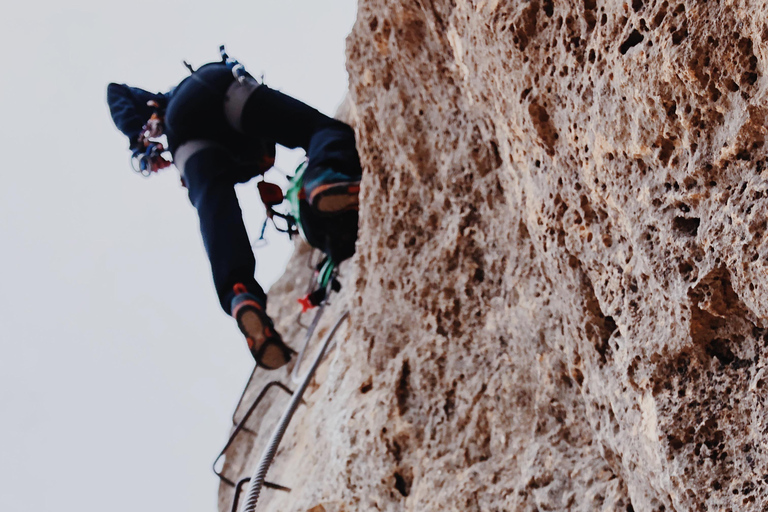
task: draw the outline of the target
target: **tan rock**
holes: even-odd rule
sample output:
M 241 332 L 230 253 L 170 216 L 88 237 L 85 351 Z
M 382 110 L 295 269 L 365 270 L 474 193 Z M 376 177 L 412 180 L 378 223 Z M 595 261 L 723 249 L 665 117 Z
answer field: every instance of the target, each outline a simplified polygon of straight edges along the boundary
M 351 322 L 292 424 L 268 478 L 293 488 L 290 494 L 266 490 L 258 510 L 400 510 L 756 511 L 768 508 L 768 448 L 765 398 L 768 302 L 767 246 L 768 174 L 766 167 L 766 68 L 768 29 L 766 2 L 601 2 L 399 1 L 365 0 L 359 6 L 357 22 L 348 41 L 351 113 L 365 170 L 358 253 L 345 270 L 345 293 L 333 307 L 351 309 Z

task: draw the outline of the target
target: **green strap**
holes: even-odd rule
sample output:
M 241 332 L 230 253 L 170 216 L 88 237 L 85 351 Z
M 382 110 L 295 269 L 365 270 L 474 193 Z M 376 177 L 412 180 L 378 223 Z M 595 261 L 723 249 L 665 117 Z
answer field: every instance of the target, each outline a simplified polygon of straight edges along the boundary
M 333 276 L 333 272 L 335 268 L 335 264 L 328 256 L 320 270 L 317 281 L 318 281 L 319 288 L 325 289 L 328 285 Z
M 290 183 L 285 195 L 289 203 L 290 212 L 295 221 L 301 235 L 304 240 L 308 241 L 302 224 L 300 218 L 300 197 L 303 186 L 303 176 L 307 166 L 307 161 L 303 161 L 297 168 L 292 178 L 290 178 Z
M 303 188 L 304 174 L 307 168 L 307 161 L 303 161 L 297 168 L 293 176 L 290 180 L 290 183 L 285 195 L 286 199 L 288 200 L 291 214 L 295 220 L 297 226 L 302 237 L 307 242 L 307 238 L 303 226 L 300 219 L 300 196 Z M 325 289 L 331 280 L 336 266 L 330 257 L 326 257 L 325 261 L 319 272 L 317 282 L 320 289 Z

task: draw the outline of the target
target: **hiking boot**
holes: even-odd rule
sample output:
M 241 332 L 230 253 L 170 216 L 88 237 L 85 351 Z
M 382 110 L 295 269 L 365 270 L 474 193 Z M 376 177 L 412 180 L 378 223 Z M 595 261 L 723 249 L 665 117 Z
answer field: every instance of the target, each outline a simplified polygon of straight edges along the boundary
M 252 294 L 245 292 L 236 294 L 232 301 L 231 314 L 236 321 L 248 344 L 249 349 L 258 366 L 271 370 L 279 368 L 288 363 L 295 352 L 286 345 L 274 328 L 273 322 L 265 313 L 263 304 Z

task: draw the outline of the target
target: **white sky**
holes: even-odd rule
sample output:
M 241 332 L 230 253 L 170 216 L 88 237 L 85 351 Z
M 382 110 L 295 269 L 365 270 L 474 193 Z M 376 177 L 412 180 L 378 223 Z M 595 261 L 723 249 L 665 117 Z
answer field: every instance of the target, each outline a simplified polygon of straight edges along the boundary
M 221 43 L 256 76 L 265 73 L 267 83 L 332 115 L 346 92 L 345 39 L 355 18 L 355 0 L 258 0 L 250 2 L 114 1 L 44 1 L 13 2 L 0 19 L 0 152 L 2 159 L 0 194 L 0 511 L 56 510 L 66 512 L 215 511 L 218 481 L 209 467 L 226 440 L 235 403 L 252 368 L 252 360 L 234 323 L 219 308 L 193 210 L 173 168 L 147 180 L 131 172 L 126 140 L 112 125 L 105 99 L 107 82 L 119 82 L 163 92 L 186 76 L 183 59 L 197 66 L 217 58 Z M 257 250 L 257 278 L 267 286 L 280 276 L 291 247 L 273 232 L 269 247 Z M 238 191 L 251 228 L 258 229 L 262 209 L 250 184 Z M 291 172 L 301 153 L 278 152 L 278 167 Z

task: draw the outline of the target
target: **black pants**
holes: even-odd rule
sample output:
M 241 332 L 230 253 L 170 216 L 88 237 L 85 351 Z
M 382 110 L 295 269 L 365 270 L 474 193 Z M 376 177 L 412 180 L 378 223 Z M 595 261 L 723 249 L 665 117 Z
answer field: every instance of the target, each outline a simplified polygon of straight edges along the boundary
M 200 106 L 210 101 L 222 104 L 224 98 L 213 93 L 231 83 L 216 75 L 216 80 L 206 82 L 186 80 L 179 86 L 169 106 L 169 112 L 176 112 L 175 118 L 187 120 L 181 127 L 170 126 L 171 132 L 180 136 L 174 142 L 177 147 L 186 140 L 211 139 L 215 144 L 194 154 L 186 163 L 183 170 L 191 201 L 199 215 L 201 233 L 211 266 L 215 286 L 222 308 L 229 314 L 234 284 L 243 283 L 250 292 L 264 300 L 267 296 L 254 278 L 255 261 L 234 189 L 235 184 L 245 182 L 261 172 L 256 168 L 244 166 L 237 156 L 244 151 L 243 138 L 250 139 L 257 145 L 266 140 L 291 148 L 305 148 L 309 161 L 305 176 L 307 182 L 329 168 L 352 179 L 360 179 L 361 171 L 353 130 L 348 125 L 325 115 L 298 100 L 262 85 L 253 92 L 244 105 L 241 123 L 244 134 L 222 124 L 222 119 L 209 118 L 217 115 L 218 109 Z M 321 216 L 307 204 L 302 206 L 302 219 L 310 243 L 327 252 L 338 262 L 352 255 L 357 232 L 357 212 L 348 212 L 335 216 Z M 229 137 L 223 137 L 221 131 L 231 130 Z M 211 132 L 211 126 L 219 126 L 218 133 Z M 192 115 L 195 111 L 203 113 L 202 117 Z

